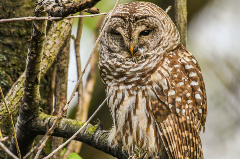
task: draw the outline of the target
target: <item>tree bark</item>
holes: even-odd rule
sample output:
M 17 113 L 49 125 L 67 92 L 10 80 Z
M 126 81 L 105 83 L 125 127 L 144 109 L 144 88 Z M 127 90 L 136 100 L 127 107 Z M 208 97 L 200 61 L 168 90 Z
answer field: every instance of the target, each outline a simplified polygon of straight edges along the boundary
M 32 34 L 28 51 L 28 55 L 27 62 L 24 85 L 23 97 L 19 112 L 19 115 L 16 126 L 16 133 L 17 139 L 19 143 L 19 147 L 23 156 L 30 150 L 34 140 L 35 136 L 31 134 L 29 130 L 26 127 L 31 119 L 35 117 L 39 112 L 39 107 L 40 95 L 39 91 L 40 77 L 40 72 L 42 56 L 43 47 L 46 34 L 46 28 L 47 24 L 46 20 L 42 21 L 33 21 L 32 30 Z M 43 12 L 36 6 L 34 16 L 40 17 L 48 15 L 44 12 Z M 17 151 L 15 142 L 13 136 L 12 139 L 10 149 L 14 153 Z
M 66 43 L 64 46 L 62 51 L 58 54 L 56 62 L 57 68 L 56 78 L 55 97 L 55 103 L 54 110 L 52 114 L 52 115 L 56 116 L 59 112 L 65 105 L 65 104 L 67 101 L 67 93 L 68 75 L 69 56 L 70 50 L 70 38 L 71 32 L 69 32 L 69 35 L 67 39 L 66 38 Z M 55 137 L 51 137 L 51 150 L 53 150 L 57 148 L 58 146 L 62 144 L 63 140 L 63 138 Z M 54 154 L 53 158 L 59 159 L 60 157 L 61 151 L 58 151 L 58 152 Z
M 0 23 L 0 84 L 2 89 L 5 96 L 7 92 L 22 73 L 24 72 L 25 68 L 27 53 L 27 40 L 29 40 L 31 35 L 31 28 L 32 22 L 26 21 L 17 21 L 19 22 L 4 23 Z M 4 19 L 21 17 L 32 16 L 34 11 L 35 1 L 31 0 L 20 1 L 6 0 L 0 0 L 0 19 Z
M 31 28 L 32 22 L 26 21 L 21 21 L 17 22 L 5 23 L 0 23 L 0 84 L 2 89 L 5 96 L 9 90 L 12 86 L 18 79 L 20 75 L 24 72 L 26 63 L 27 51 L 27 40 L 29 40 L 31 35 Z M 35 1 L 31 0 L 18 1 L 8 0 L 0 0 L 0 19 L 5 19 L 10 18 L 21 17 L 32 16 L 34 11 Z M 12 136 L 12 132 L 11 123 L 8 116 L 7 111 L 0 98 L 1 105 L 0 103 L 0 112 L 2 115 L 2 107 L 4 110 L 4 115 L 0 116 L 0 123 L 3 123 L 3 125 L 0 124 L 1 129 L 3 136 Z M 0 158 L 5 158 L 6 156 L 4 152 L 0 148 Z M 10 144 L 10 139 L 3 143 L 7 146 L 11 145 Z M 17 119 L 17 115 L 13 115 L 14 123 L 16 123 Z M 13 109 L 10 110 L 13 111 Z
M 108 131 L 102 130 L 102 125 L 94 125 L 88 124 L 77 136 L 75 140 L 83 142 L 95 148 L 104 152 L 120 159 L 127 159 L 128 157 L 125 152 L 123 154 L 122 145 L 118 145 L 117 147 L 113 147 L 109 146 L 107 140 L 109 133 Z M 84 123 L 79 121 L 63 118 L 59 123 L 57 127 L 52 135 L 54 136 L 66 138 L 70 138 L 74 133 L 84 125 Z M 29 126 L 29 129 L 33 129 L 35 131 L 32 133 L 41 135 L 45 134 L 49 127 L 51 127 L 56 119 L 56 117 L 54 116 L 47 115 L 43 113 L 40 113 L 32 122 Z
M 182 43 L 184 47 L 186 47 L 187 39 L 187 0 L 175 0 L 175 16 L 176 26 L 179 31 L 181 39 L 181 43 Z
M 51 25 L 44 43 L 43 58 L 42 57 L 41 72 L 41 76 L 43 76 L 47 71 L 54 61 L 57 55 L 62 48 L 68 35 L 71 30 L 72 22 L 74 21 L 63 19 L 65 20 L 55 22 Z M 17 117 L 20 105 L 20 99 L 22 98 L 23 92 L 23 85 L 25 77 L 25 71 L 14 84 L 5 97 L 6 102 L 7 100 L 7 105 L 8 105 L 11 112 L 15 118 Z M 9 127 L 10 123 L 7 117 L 8 116 L 7 111 L 4 106 L 3 103 L 0 103 L 0 126 L 3 128 L 7 128 L 2 131 L 4 135 L 6 135 L 11 133 L 12 132 L 6 133 L 4 133 L 6 129 Z

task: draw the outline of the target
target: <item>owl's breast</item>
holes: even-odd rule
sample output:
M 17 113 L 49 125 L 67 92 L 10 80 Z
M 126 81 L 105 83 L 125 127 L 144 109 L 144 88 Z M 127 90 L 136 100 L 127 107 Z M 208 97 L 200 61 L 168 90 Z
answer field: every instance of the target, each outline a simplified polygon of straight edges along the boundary
M 122 142 L 129 154 L 134 154 L 133 150 L 147 151 L 152 155 L 157 152 L 159 143 L 160 142 L 155 123 L 155 120 L 152 113 L 151 103 L 150 99 L 150 95 L 152 95 L 150 91 L 152 89 L 150 85 L 140 86 L 128 86 L 121 84 L 118 86 L 112 86 L 107 88 L 107 94 L 109 95 L 108 104 L 110 108 L 114 124 L 114 126 L 110 133 L 109 142 Z
M 100 60 L 99 65 L 100 74 L 106 86 L 118 85 L 121 83 L 125 85 L 136 86 L 143 86 L 151 82 L 151 77 L 150 77 L 153 72 L 155 72 L 161 62 L 162 57 L 157 55 L 153 55 L 146 59 L 139 62 L 129 61 L 125 60 L 119 61 L 118 59 L 104 60 Z

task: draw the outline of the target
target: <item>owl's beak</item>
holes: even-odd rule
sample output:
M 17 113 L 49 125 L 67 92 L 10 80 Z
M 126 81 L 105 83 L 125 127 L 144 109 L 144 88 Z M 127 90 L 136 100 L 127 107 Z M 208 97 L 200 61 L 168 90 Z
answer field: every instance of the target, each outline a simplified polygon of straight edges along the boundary
M 133 57 L 134 52 L 134 48 L 132 44 L 131 43 L 129 50 L 130 48 L 130 52 Z

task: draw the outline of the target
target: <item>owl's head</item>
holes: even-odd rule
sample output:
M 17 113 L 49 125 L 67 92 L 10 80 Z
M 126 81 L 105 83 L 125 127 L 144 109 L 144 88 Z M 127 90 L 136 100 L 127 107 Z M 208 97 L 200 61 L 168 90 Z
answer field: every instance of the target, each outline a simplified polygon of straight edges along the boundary
M 168 50 L 173 49 L 180 43 L 180 38 L 179 33 L 176 27 L 166 12 L 156 5 L 152 3 L 146 2 L 131 2 L 133 3 L 122 4 L 117 7 L 115 12 L 112 17 L 101 39 L 99 47 L 101 56 L 102 57 L 118 58 L 128 60 L 135 59 L 143 56 L 146 57 L 153 54 L 160 54 Z M 111 10 L 106 17 L 103 24 L 103 28 L 110 16 Z

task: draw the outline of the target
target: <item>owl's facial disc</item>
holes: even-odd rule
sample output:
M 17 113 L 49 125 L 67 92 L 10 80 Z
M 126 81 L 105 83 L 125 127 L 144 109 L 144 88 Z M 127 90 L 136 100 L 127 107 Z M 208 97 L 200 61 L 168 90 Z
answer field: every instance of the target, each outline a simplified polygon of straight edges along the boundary
M 159 21 L 156 17 L 133 18 L 134 20 L 131 19 L 126 17 L 113 17 L 111 21 L 107 30 L 107 39 L 106 43 L 108 43 L 108 49 L 109 53 L 119 58 L 125 59 L 129 59 L 141 57 L 146 55 L 153 50 L 158 46 L 159 42 L 162 38 L 162 29 L 160 24 L 159 26 Z

